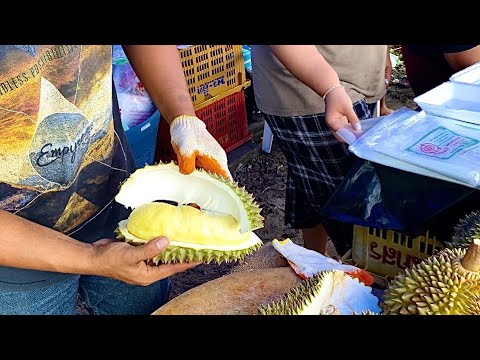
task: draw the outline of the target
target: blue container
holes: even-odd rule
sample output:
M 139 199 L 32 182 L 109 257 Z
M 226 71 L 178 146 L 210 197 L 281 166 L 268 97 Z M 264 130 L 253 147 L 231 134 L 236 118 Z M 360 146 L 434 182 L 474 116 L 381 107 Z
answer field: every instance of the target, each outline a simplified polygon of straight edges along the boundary
M 126 136 L 132 150 L 137 168 L 142 168 L 147 164 L 152 165 L 154 162 L 154 158 L 156 147 L 158 126 L 160 121 L 160 114 L 158 109 L 152 116 L 145 121 L 135 127 L 125 131 Z

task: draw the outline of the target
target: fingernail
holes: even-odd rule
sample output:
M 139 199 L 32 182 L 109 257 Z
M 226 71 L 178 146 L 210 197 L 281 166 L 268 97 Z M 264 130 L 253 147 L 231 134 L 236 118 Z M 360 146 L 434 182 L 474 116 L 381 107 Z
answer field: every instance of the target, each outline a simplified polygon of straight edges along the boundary
M 354 127 L 354 129 L 359 131 L 361 130 L 361 126 L 360 122 L 356 122 L 358 123 L 355 123 L 353 127 Z
M 385 84 L 389 85 L 387 84 L 389 84 L 389 80 L 387 79 L 385 79 Z
M 168 239 L 164 237 L 160 238 L 161 239 L 156 240 L 155 245 L 156 245 L 158 249 L 164 249 L 167 245 L 168 247 Z
M 350 145 L 351 144 L 356 140 L 356 138 L 354 134 L 345 128 L 340 128 L 336 133 L 339 137 L 343 139 L 346 143 Z

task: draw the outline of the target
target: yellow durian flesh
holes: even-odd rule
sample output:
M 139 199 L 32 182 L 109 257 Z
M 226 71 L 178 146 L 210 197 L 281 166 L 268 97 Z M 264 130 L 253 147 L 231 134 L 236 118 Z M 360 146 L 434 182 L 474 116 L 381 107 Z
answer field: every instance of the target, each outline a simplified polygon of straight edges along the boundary
M 244 233 L 263 227 L 263 218 L 260 214 L 260 208 L 249 193 L 235 182 L 227 180 L 215 174 L 209 173 L 203 170 L 195 170 L 189 175 L 181 174 L 177 165 L 172 162 L 167 164 L 162 163 L 145 167 L 137 170 L 123 183 L 115 199 L 119 203 L 129 208 L 134 209 L 139 206 L 161 200 L 173 201 L 181 205 L 196 203 L 200 208 L 213 214 L 232 215 L 240 224 L 240 232 Z
M 171 243 L 162 253 L 152 260 L 156 263 L 164 263 L 190 261 L 209 262 L 214 261 L 218 263 L 240 260 L 263 244 L 253 230 L 263 227 L 263 218 L 260 214 L 261 209 L 250 194 L 234 182 L 202 170 L 196 170 L 188 175 L 181 174 L 177 165 L 173 163 L 159 164 L 145 167 L 134 172 L 122 185 L 116 197 L 116 201 L 133 210 L 129 218 L 120 222 L 116 230 L 117 238 L 135 245 L 140 245 L 160 236 L 167 236 Z M 198 205 L 202 210 L 186 205 L 192 203 Z M 176 203 L 180 206 L 169 205 L 164 201 Z
M 228 247 L 235 249 L 241 248 L 244 243 L 250 238 L 250 231 L 242 235 L 239 231 L 239 223 L 232 216 L 226 215 L 213 215 L 190 206 L 175 206 L 165 203 L 156 202 L 142 205 L 133 210 L 126 224 L 126 231 L 137 238 L 148 241 L 162 235 L 176 242 L 199 245 L 206 245 L 211 248 Z

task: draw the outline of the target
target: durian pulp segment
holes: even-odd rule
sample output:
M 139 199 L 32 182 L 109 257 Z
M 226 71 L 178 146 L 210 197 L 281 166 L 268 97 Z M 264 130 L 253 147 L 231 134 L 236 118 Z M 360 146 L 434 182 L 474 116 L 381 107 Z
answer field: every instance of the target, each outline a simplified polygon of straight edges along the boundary
M 143 243 L 162 235 L 168 237 L 171 245 L 196 249 L 208 248 L 214 250 L 220 250 L 227 251 L 247 248 L 263 242 L 252 232 L 240 234 L 239 229 L 239 224 L 233 217 L 222 215 L 214 216 L 190 206 L 175 206 L 164 203 L 151 203 L 140 206 L 133 210 L 128 219 L 120 222 L 118 231 L 130 242 Z
M 197 170 L 188 175 L 181 174 L 177 165 L 172 163 L 146 166 L 132 174 L 121 187 L 119 192 L 114 199 L 123 205 L 134 209 L 141 205 L 153 202 L 157 200 L 168 200 L 175 201 L 180 205 L 195 203 L 203 209 L 220 214 L 227 214 L 233 216 L 240 224 L 240 232 L 244 233 L 261 227 L 258 207 L 253 204 L 253 200 L 249 194 L 238 188 L 236 183 L 229 182 L 213 174 Z

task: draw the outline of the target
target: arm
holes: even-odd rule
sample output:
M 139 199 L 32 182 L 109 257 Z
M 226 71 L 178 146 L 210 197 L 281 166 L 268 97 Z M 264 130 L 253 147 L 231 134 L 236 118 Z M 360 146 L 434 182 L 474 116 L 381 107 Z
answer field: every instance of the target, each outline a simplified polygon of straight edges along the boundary
M 175 45 L 122 45 L 126 55 L 139 78 L 158 109 L 169 124 L 178 116 L 183 115 L 196 116 L 185 79 L 179 53 Z
M 354 111 L 351 100 L 343 87 L 338 87 L 340 83 L 339 77 L 335 71 L 326 61 L 318 51 L 314 45 L 271 45 L 272 52 L 285 67 L 293 76 L 316 92 L 319 96 L 324 97 L 325 103 L 325 118 L 327 124 L 334 133 L 338 130 L 351 124 L 355 130 L 360 130 L 360 124 Z M 342 142 L 343 139 L 336 137 Z
M 85 244 L 56 231 L 32 222 L 0 209 L 0 266 L 6 266 L 27 269 L 79 274 L 107 276 L 134 284 L 146 285 L 192 267 L 197 264 L 182 264 L 154 266 L 147 266 L 144 260 L 151 258 L 160 253 L 168 244 L 165 238 L 160 239 L 138 247 L 134 247 L 124 242 L 115 242 L 105 239 L 93 244 Z M 163 240 L 158 248 L 155 243 Z
M 388 88 L 388 86 L 391 80 L 392 74 L 392 62 L 391 62 L 389 46 L 387 46 L 386 60 L 385 75 L 385 83 Z
M 459 71 L 471 65 L 480 61 L 480 46 L 475 46 L 471 48 L 463 51 L 457 52 L 445 52 L 444 55 L 445 58 L 449 64 L 455 71 Z
M 392 74 L 392 64 L 390 56 L 389 46 L 387 46 L 386 62 L 385 73 L 385 84 L 388 89 Z M 389 108 L 388 107 L 386 103 L 386 95 L 384 95 L 380 100 L 380 107 L 379 112 L 381 117 L 382 116 L 388 115 L 394 112 L 395 111 Z
M 123 45 L 124 50 L 136 74 L 159 110 L 162 116 L 170 125 L 171 143 L 177 156 L 180 172 L 188 175 L 198 166 L 227 178 L 231 179 L 232 177 L 228 168 L 228 159 L 224 150 L 213 136 L 209 133 L 204 122 L 197 118 L 184 75 L 179 52 L 175 45 Z
M 309 87 L 322 97 L 330 87 L 341 84 L 337 74 L 318 51 L 314 45 L 271 45 L 272 52 L 291 74 L 300 81 Z

